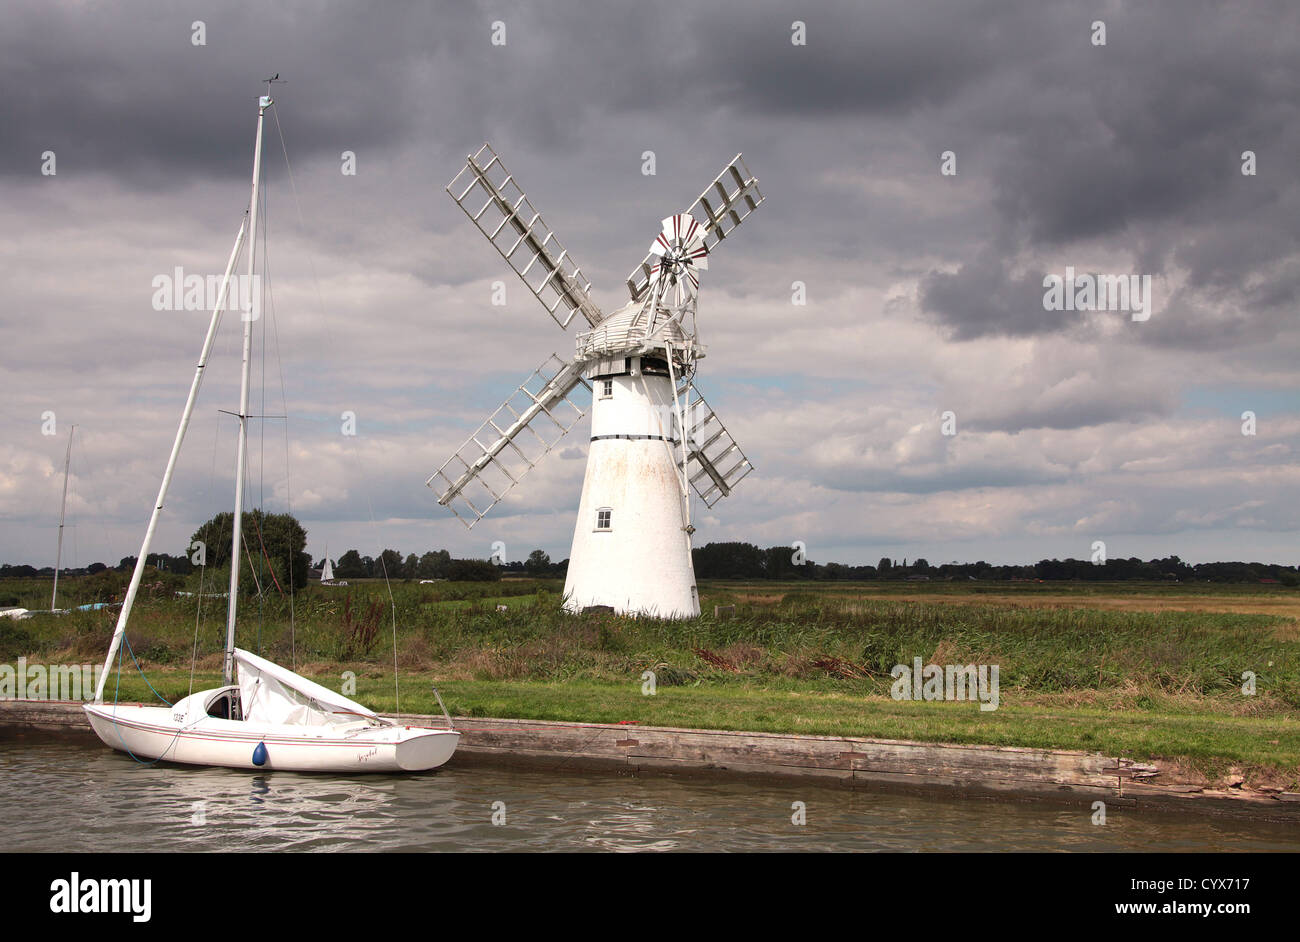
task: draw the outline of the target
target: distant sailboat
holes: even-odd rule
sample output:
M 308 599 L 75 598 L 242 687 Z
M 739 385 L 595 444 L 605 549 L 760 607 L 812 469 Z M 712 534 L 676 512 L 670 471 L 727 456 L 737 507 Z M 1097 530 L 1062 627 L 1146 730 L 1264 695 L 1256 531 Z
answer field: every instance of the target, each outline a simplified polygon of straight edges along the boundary
M 57 594 L 61 564 L 63 537 L 65 523 L 69 476 L 71 449 L 76 426 L 74 424 L 69 431 L 69 437 L 65 455 L 62 494 L 56 553 L 56 564 L 54 568 L 51 608 L 47 610 L 30 610 L 23 608 L 0 608 L 0 616 L 15 619 L 26 619 L 38 615 L 59 615 L 68 614 L 68 610 L 59 610 L 57 606 Z M 82 610 L 88 606 L 81 606 Z
M 330 559 L 326 556 L 321 576 L 321 584 L 331 584 L 334 580 L 334 571 Z
M 57 591 L 59 576 L 65 518 L 71 452 L 73 436 L 76 427 L 74 424 L 69 431 L 69 438 L 66 452 L 60 518 L 58 530 L 58 539 L 51 606 L 51 611 L 57 612 Z
M 235 768 L 350 773 L 430 770 L 447 762 L 456 748 L 460 734 L 452 728 L 439 729 L 396 725 L 364 706 L 269 661 L 234 646 L 239 589 L 242 506 L 246 465 L 252 317 L 243 318 L 243 354 L 230 581 L 223 686 L 189 695 L 172 706 L 159 707 L 103 702 L 104 688 L 123 639 L 166 495 L 228 296 L 232 274 L 247 232 L 249 285 L 255 258 L 258 200 L 264 114 L 273 101 L 269 95 L 260 97 L 250 207 L 236 238 L 167 466 L 92 702 L 83 707 L 93 728 L 103 743 L 143 759 Z

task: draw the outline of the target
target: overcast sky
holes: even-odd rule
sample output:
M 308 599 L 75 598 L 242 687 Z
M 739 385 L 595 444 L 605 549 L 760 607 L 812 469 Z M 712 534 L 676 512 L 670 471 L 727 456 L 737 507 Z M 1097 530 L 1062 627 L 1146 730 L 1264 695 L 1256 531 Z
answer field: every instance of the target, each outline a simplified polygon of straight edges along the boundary
M 247 202 L 260 80 L 279 71 L 264 149 L 271 310 L 258 322 L 257 345 L 273 354 L 254 372 L 254 413 L 290 416 L 253 425 L 252 497 L 303 520 L 314 557 L 351 548 L 486 557 L 499 539 L 513 560 L 536 548 L 567 558 L 588 443 L 586 423 L 472 532 L 439 506 L 423 481 L 550 352 L 571 356 L 577 324 L 561 332 L 442 189 L 487 139 L 592 281 L 594 299 L 607 313 L 627 301 L 623 283 L 670 213 L 682 211 L 738 150 L 768 199 L 713 257 L 700 294 L 701 388 L 757 468 L 726 501 L 698 511 L 696 541 L 804 542 L 814 561 L 875 562 L 880 556 L 1010 562 L 1107 554 L 1300 563 L 1300 325 L 1300 49 L 1300 9 L 1293 2 L 753 3 L 126 3 L 111 5 L 10 0 L 0 15 L 0 201 L 4 307 L 0 319 L 0 562 L 53 565 L 67 427 L 76 423 L 64 564 L 76 566 L 137 553 L 207 323 L 207 312 L 153 310 L 155 276 L 222 272 Z M 226 318 L 154 550 L 180 553 L 200 522 L 231 505 L 235 411 L 240 323 Z M 1151 276 L 1150 319 L 1122 311 L 1046 310 L 1043 277 L 1075 272 Z M 507 305 L 490 304 L 494 280 L 507 282 Z M 342 412 L 355 412 L 357 435 L 342 435 Z M 792 304 L 792 282 L 806 284 L 806 305 Z M 355 153 L 355 175 L 343 174 L 343 151 Z

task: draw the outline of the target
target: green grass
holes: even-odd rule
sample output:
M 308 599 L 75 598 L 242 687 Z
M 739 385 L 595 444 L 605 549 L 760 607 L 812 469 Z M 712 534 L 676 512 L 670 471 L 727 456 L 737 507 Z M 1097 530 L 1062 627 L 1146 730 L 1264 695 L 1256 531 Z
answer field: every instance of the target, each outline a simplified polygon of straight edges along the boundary
M 1002 704 L 997 711 L 981 712 L 975 703 L 914 702 L 827 692 L 810 683 L 787 683 L 778 688 L 755 685 L 659 687 L 654 696 L 643 695 L 637 683 L 441 680 L 437 686 L 455 715 L 602 723 L 634 722 L 645 725 L 878 738 L 1093 751 L 1139 759 L 1176 758 L 1212 780 L 1232 765 L 1247 766 L 1294 790 L 1300 782 L 1300 719 L 1295 716 L 1233 716 L 1206 706 L 1170 703 L 1122 712 L 1096 707 L 1056 707 Z M 401 708 L 403 713 L 438 714 L 428 675 L 401 675 Z M 359 676 L 356 697 L 384 713 L 396 709 L 392 676 Z M 169 671 L 149 677 L 160 693 L 173 701 L 188 693 L 188 671 Z M 120 698 L 150 702 L 154 698 L 138 675 L 123 674 Z M 220 685 L 219 673 L 203 672 L 195 678 L 195 690 Z M 338 690 L 341 675 L 311 672 L 312 679 Z
M 393 710 L 393 619 L 396 623 L 404 712 L 437 712 L 427 685 L 436 679 L 452 711 L 460 715 L 646 724 L 1092 750 L 1138 758 L 1171 757 L 1208 776 L 1234 763 L 1290 788 L 1300 784 L 1300 632 L 1291 614 L 1175 610 L 1136 601 L 1113 611 L 1088 604 L 1146 596 L 1258 608 L 1263 601 L 1294 613 L 1295 590 L 1233 586 L 1008 584 L 703 584 L 700 618 L 670 622 L 595 614 L 572 616 L 559 610 L 561 583 L 541 579 L 493 583 L 394 583 L 392 604 L 382 583 L 336 588 L 311 587 L 295 599 L 291 627 L 288 601 L 275 598 L 242 606 L 239 643 L 337 688 L 344 668 L 358 673 L 358 699 L 380 710 Z M 196 626 L 195 600 L 160 596 L 138 602 L 129 633 L 133 649 L 168 699 L 186 693 Z M 110 611 L 0 621 L 0 659 L 92 664 L 102 658 L 116 615 Z M 1000 709 L 982 713 L 976 704 L 892 700 L 890 669 L 916 657 L 927 663 L 1000 665 Z M 224 632 L 224 601 L 208 601 L 198 623 L 200 685 L 212 686 Z M 135 673 L 123 675 L 123 698 L 149 699 L 149 692 Z M 656 696 L 641 696 L 641 675 L 650 669 L 659 677 Z M 735 604 L 735 617 L 713 618 L 713 604 Z M 1243 695 L 1241 674 L 1255 673 L 1256 695 Z M 68 579 L 70 602 L 83 587 Z M 36 590 L 2 583 L 0 592 Z M 1080 605 L 1060 602 L 1074 592 Z M 985 587 L 1000 598 L 983 601 Z

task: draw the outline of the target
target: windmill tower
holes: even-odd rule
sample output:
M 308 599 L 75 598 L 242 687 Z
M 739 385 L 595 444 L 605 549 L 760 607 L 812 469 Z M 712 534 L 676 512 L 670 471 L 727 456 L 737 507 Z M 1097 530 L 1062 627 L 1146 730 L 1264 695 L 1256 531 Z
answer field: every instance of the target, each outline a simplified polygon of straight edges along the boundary
M 631 301 L 606 317 L 589 296 L 590 284 L 489 145 L 484 144 L 446 189 L 563 330 L 580 314 L 590 328 L 577 334 L 574 358 L 549 357 L 426 482 L 468 528 L 478 522 L 585 414 L 569 395 L 580 385 L 592 392 L 591 442 L 565 586 L 566 606 L 575 612 L 593 606 L 660 617 L 687 617 L 700 613 L 691 552 L 691 490 L 710 508 L 751 471 L 751 465 L 694 385 L 695 370 L 706 349 L 697 341 L 696 314 L 700 271 L 707 268 L 708 256 L 764 199 L 738 154 L 685 212 L 667 217 L 647 256 L 626 281 Z

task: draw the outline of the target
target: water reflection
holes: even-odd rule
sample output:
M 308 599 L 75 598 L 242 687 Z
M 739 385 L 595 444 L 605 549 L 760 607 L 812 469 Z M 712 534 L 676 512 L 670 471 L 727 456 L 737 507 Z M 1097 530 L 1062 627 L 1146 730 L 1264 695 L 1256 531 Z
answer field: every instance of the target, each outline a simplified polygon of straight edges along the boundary
M 1111 808 L 1106 826 L 1093 826 L 1090 811 L 1032 803 L 911 797 L 797 782 L 778 784 L 731 779 L 676 779 L 575 772 L 558 773 L 450 765 L 434 775 L 341 777 L 144 765 L 97 745 L 25 740 L 0 742 L 0 787 L 8 798 L 0 804 L 0 837 L 8 847 L 36 821 L 59 822 L 67 839 L 52 851 L 265 851 L 269 850 L 520 851 L 914 851 L 1099 850 L 1141 851 L 1300 850 L 1300 828 Z M 806 825 L 792 823 L 794 801 L 805 804 Z M 504 814 L 504 824 L 491 823 L 495 802 Z

